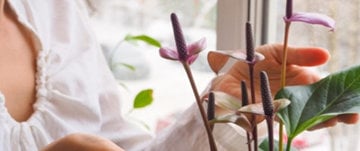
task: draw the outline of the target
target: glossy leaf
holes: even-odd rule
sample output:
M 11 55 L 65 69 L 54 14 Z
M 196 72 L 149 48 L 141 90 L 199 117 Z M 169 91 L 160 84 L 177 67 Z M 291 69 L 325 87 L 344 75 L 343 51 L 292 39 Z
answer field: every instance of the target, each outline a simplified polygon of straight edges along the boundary
M 153 98 L 152 93 L 153 95 L 153 90 L 151 89 L 146 89 L 141 91 L 136 95 L 136 96 L 134 100 L 134 104 L 133 105 L 134 109 L 143 108 L 149 105 L 153 102 Z
M 290 141 L 299 134 L 315 125 L 323 122 L 338 115 L 349 113 L 360 113 L 360 67 L 358 66 L 331 75 L 314 84 L 305 86 L 296 86 L 286 87 L 277 93 L 276 98 L 287 98 L 292 101 L 289 106 L 278 113 L 278 117 L 284 122 Z

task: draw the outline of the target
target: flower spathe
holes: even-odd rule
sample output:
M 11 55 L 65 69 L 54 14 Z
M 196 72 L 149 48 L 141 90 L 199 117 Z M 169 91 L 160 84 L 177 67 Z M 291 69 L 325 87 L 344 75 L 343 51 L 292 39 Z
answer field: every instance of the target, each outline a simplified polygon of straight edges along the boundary
M 199 53 L 206 48 L 206 40 L 207 39 L 203 38 L 191 44 L 186 46 L 187 58 L 186 56 L 185 60 L 188 64 L 192 64 L 197 58 Z M 160 56 L 166 59 L 178 61 L 181 61 L 179 57 L 178 51 L 175 49 L 163 47 L 159 49 L 160 55 Z
M 286 16 L 283 17 L 284 21 L 289 23 L 292 22 L 302 22 L 312 24 L 322 25 L 326 27 L 330 28 L 331 31 L 333 31 L 335 27 L 335 21 L 331 18 L 325 15 L 317 13 L 298 12 L 293 12 L 293 0 L 287 0 L 286 7 Z
M 335 21 L 331 18 L 325 15 L 316 13 L 311 13 L 299 12 L 295 12 L 297 13 L 293 13 L 290 18 L 284 17 L 284 20 L 287 22 L 303 22 L 311 24 L 323 25 L 324 26 L 330 28 L 331 31 L 335 29 Z
M 200 40 L 192 44 L 188 45 L 187 46 L 185 40 L 180 23 L 176 14 L 172 13 L 170 17 L 171 17 L 171 22 L 172 24 L 176 48 L 175 50 L 168 48 L 160 48 L 160 56 L 166 59 L 173 60 L 177 60 L 181 62 L 183 64 L 191 64 L 195 61 L 198 56 L 198 55 L 206 46 L 206 41 L 204 37 Z
M 255 117 L 255 123 L 259 123 L 264 120 L 265 114 L 264 108 L 263 107 L 263 103 L 250 104 L 245 106 L 242 105 L 241 101 L 237 98 L 226 93 L 219 91 L 213 91 L 215 101 L 215 105 L 218 107 L 215 114 L 215 119 L 210 122 L 213 123 L 233 123 L 245 129 L 246 131 L 251 132 L 254 125 L 252 125 L 249 118 L 251 118 L 251 114 L 257 115 L 261 115 Z M 273 112 L 275 113 L 280 110 L 286 107 L 290 104 L 290 101 L 286 99 L 279 99 L 273 101 L 273 105 L 274 107 Z
M 215 51 L 210 51 L 210 53 L 216 53 L 228 56 L 229 57 L 234 58 L 234 59 L 248 63 L 252 63 L 252 64 L 256 63 L 265 59 L 265 56 L 260 53 L 256 52 L 254 53 L 254 57 L 253 61 L 249 62 L 247 59 L 247 55 L 246 52 L 239 50 L 219 50 Z

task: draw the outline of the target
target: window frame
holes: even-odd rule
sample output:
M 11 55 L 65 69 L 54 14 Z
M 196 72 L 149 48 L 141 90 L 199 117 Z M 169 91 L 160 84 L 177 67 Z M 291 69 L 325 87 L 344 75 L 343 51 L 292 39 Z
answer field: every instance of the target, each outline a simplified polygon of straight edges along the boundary
M 230 0 L 218 1 L 217 8 L 217 20 L 216 27 L 217 41 L 216 45 L 217 49 L 221 50 L 238 49 L 245 49 L 245 24 L 247 20 L 247 13 L 248 1 Z M 276 10 L 276 3 L 273 1 L 249 1 L 251 2 L 250 6 L 252 11 L 251 10 L 250 22 L 253 26 L 254 36 L 254 40 L 255 46 L 275 41 L 276 37 L 276 23 L 272 18 L 276 18 L 276 11 L 269 11 L 272 10 Z

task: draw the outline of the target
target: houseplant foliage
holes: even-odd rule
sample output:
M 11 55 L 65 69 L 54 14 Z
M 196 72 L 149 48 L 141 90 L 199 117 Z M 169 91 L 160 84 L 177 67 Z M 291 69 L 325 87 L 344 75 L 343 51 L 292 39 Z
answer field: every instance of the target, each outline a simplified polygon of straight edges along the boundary
M 286 87 L 277 93 L 276 98 L 287 98 L 292 101 L 289 106 L 278 113 L 278 116 L 284 123 L 288 137 L 288 144 L 290 145 L 293 139 L 302 132 L 318 124 L 334 117 L 338 115 L 352 113 L 360 113 L 360 65 L 349 69 L 332 74 L 316 83 L 304 86 L 296 86 Z

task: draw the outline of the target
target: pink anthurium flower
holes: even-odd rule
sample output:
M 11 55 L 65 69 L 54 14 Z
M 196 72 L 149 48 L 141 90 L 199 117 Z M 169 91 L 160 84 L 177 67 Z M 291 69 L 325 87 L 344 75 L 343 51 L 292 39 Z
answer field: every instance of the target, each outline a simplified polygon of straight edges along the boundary
M 290 18 L 284 17 L 284 20 L 287 22 L 303 22 L 311 24 L 315 24 L 322 25 L 331 29 L 332 30 L 334 30 L 335 26 L 335 21 L 331 18 L 325 15 L 316 13 L 311 13 L 299 12 L 295 12 L 297 13 L 293 13 Z
M 292 0 L 287 0 L 286 9 L 286 16 L 283 18 L 285 22 L 303 22 L 311 24 L 323 25 L 324 26 L 330 28 L 331 31 L 334 30 L 335 26 L 335 21 L 331 18 L 325 15 L 316 13 L 297 12 L 293 13 L 292 10 Z
M 184 64 L 191 64 L 195 61 L 198 56 L 198 55 L 206 46 L 206 42 L 205 38 L 202 39 L 192 44 L 188 45 L 186 45 L 182 30 L 179 22 L 177 17 L 175 13 L 171 13 L 171 21 L 173 28 L 174 37 L 176 45 L 176 50 L 167 48 L 160 48 L 160 56 L 166 59 L 175 60 L 177 60 Z
M 164 47 L 160 48 L 159 53 L 160 51 L 160 56 L 166 59 L 172 60 L 184 61 L 188 63 L 188 64 L 192 64 L 197 58 L 199 53 L 206 48 L 206 40 L 207 39 L 203 38 L 187 46 L 186 47 L 186 58 L 185 56 L 184 60 L 180 59 L 179 54 L 177 49 L 168 48 Z

